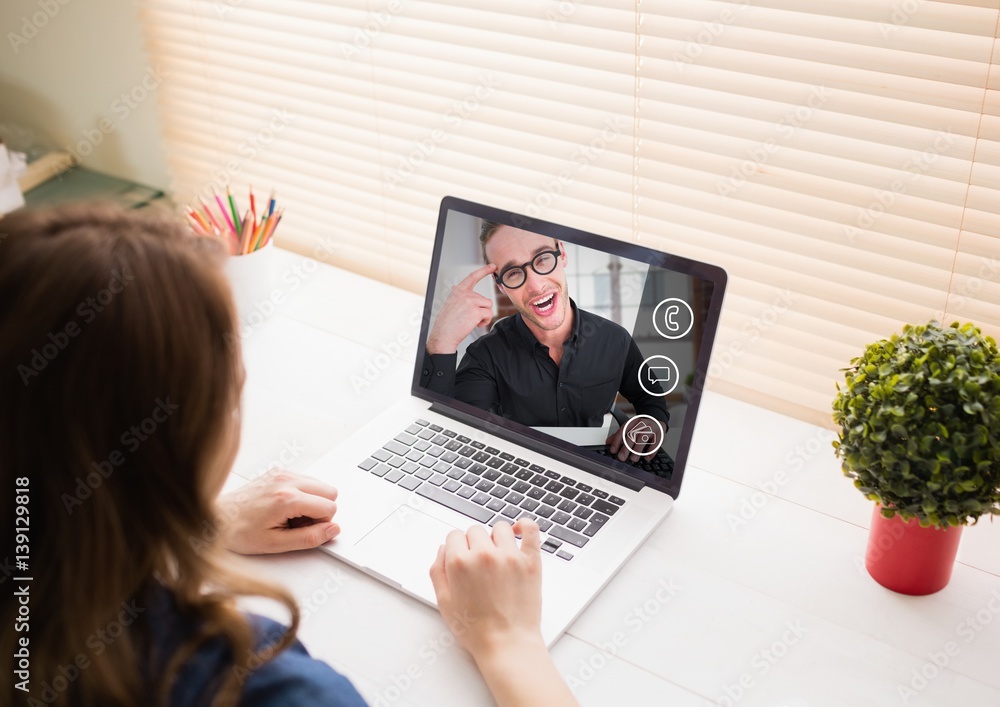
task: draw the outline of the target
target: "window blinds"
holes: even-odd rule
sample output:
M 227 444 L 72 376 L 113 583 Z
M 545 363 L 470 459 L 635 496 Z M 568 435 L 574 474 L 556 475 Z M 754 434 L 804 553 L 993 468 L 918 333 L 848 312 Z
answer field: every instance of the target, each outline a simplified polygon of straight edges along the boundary
M 970 319 L 1000 334 L 1000 81 L 997 1 L 933 2 L 922 0 L 761 1 L 657 0 L 362 1 L 144 0 L 144 22 L 154 62 L 168 75 L 160 92 L 168 159 L 180 201 L 232 184 L 238 190 L 277 188 L 287 211 L 279 244 L 408 289 L 423 291 L 440 197 L 451 194 L 719 264 L 732 279 L 708 387 L 810 421 L 829 424 L 829 405 L 839 373 L 867 342 L 890 334 L 907 321 Z

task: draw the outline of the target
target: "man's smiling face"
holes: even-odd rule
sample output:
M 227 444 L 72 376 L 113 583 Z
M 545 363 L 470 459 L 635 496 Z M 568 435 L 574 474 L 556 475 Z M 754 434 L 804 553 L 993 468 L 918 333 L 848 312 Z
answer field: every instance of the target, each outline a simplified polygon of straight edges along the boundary
M 496 265 L 498 275 L 510 266 L 522 266 L 543 251 L 559 250 L 563 251 L 554 270 L 546 275 L 539 275 L 530 266 L 526 266 L 526 278 L 523 285 L 514 289 L 501 286 L 502 291 L 527 321 L 546 331 L 556 330 L 565 323 L 569 307 L 569 299 L 565 272 L 566 256 L 561 243 L 552 238 L 507 226 L 500 226 L 486 242 L 485 252 L 489 262 Z

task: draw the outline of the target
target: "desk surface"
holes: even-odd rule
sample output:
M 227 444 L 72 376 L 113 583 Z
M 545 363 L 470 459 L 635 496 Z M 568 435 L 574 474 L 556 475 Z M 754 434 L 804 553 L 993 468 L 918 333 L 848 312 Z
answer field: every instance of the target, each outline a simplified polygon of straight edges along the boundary
M 552 649 L 557 664 L 583 705 L 907 706 L 1000 705 L 1000 524 L 987 521 L 966 529 L 951 584 L 929 597 L 905 597 L 881 588 L 862 566 L 871 506 L 841 473 L 831 447 L 832 432 L 709 393 L 702 404 L 689 467 L 675 509 Z M 246 307 L 242 330 L 246 368 L 243 441 L 229 484 L 232 488 L 277 463 L 299 472 L 409 389 L 423 298 L 277 249 L 274 282 L 281 295 L 274 309 Z M 247 560 L 263 575 L 288 586 L 303 608 L 302 638 L 311 652 L 347 675 L 372 705 L 424 706 L 493 704 L 471 660 L 453 641 L 436 612 L 316 550 Z

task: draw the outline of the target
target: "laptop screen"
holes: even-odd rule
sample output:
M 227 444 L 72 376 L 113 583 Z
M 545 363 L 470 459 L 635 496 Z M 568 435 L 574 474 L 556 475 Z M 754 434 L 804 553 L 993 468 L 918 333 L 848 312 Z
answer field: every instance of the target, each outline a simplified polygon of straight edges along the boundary
M 677 497 L 720 313 L 727 275 L 720 268 L 548 222 L 449 197 L 442 200 L 412 392 L 435 403 L 435 410 L 483 427 L 487 431 L 632 488 L 648 485 Z

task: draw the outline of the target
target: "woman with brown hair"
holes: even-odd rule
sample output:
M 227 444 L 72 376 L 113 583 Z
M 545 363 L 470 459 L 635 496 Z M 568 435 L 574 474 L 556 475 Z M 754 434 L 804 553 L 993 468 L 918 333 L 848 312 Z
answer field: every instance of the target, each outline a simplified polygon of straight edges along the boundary
M 13 501 L 27 500 L 30 522 L 18 529 L 30 540 L 31 582 L 23 593 L 9 581 L 3 587 L 1 655 L 13 656 L 14 668 L 0 671 L 0 693 L 7 704 L 138 705 L 362 705 L 363 701 L 348 680 L 309 655 L 295 637 L 299 616 L 293 598 L 283 589 L 240 572 L 225 547 L 244 553 L 312 547 L 336 535 L 336 491 L 314 480 L 279 472 L 243 490 L 235 518 L 221 524 L 217 496 L 238 451 L 243 370 L 233 306 L 221 265 L 225 253 L 213 240 L 195 237 L 175 221 L 91 204 L 34 212 L 21 210 L 0 220 L 0 477 L 5 489 L 4 528 L 14 527 Z M 540 634 L 540 567 L 537 526 L 529 522 L 515 529 L 524 536 L 519 547 L 507 524 L 449 534 L 431 571 L 444 619 L 453 627 L 465 611 L 477 619 L 458 639 L 474 656 L 500 705 L 575 704 L 544 648 Z M 289 627 L 239 611 L 235 599 L 249 595 L 268 597 L 288 608 Z M 206 532 L 206 524 L 226 525 L 229 535 Z

